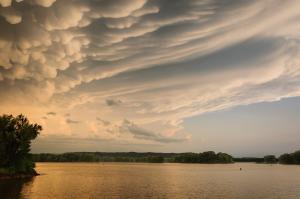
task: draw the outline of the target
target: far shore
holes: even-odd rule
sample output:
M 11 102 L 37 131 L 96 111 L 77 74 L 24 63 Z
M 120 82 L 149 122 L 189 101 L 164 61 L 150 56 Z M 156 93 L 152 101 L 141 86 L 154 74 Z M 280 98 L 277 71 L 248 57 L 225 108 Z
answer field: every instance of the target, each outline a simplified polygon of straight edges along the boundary
M 205 151 L 207 152 L 197 153 L 188 152 L 184 153 L 170 153 L 148 152 L 71 152 L 59 154 L 43 153 L 37 154 L 33 154 L 33 161 L 36 162 L 117 162 L 140 163 L 183 163 L 206 164 L 226 164 L 243 162 L 245 163 L 249 162 L 254 163 L 277 164 L 277 163 L 284 164 L 289 164 L 300 165 L 299 157 L 300 152 L 296 151 L 293 153 L 288 154 L 286 153 L 278 157 L 271 155 L 267 155 L 263 157 L 234 157 L 228 154 L 220 152 L 216 153 L 213 151 Z

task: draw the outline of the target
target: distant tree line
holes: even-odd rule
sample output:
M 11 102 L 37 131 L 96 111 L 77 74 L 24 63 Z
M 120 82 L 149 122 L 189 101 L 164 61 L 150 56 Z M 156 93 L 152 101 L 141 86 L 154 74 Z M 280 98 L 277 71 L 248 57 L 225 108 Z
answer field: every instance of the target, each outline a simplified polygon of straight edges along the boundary
M 42 129 L 41 125 L 35 124 L 31 124 L 25 116 L 19 115 L 15 117 L 11 115 L 2 115 L 0 118 L 0 175 L 11 175 L 20 173 L 25 174 L 34 174 L 34 163 L 31 158 L 30 149 L 31 141 L 36 138 Z
M 286 153 L 277 158 L 273 155 L 267 155 L 262 158 L 256 157 L 249 157 L 235 158 L 228 154 L 219 152 L 218 154 L 213 151 L 207 151 L 202 153 L 156 153 L 150 152 L 146 153 L 128 152 L 74 152 L 59 154 L 42 153 L 40 154 L 33 154 L 32 158 L 36 162 L 134 162 L 157 163 L 161 163 L 165 162 L 174 163 L 222 163 L 245 162 L 251 162 L 271 164 L 277 163 L 286 164 L 300 164 L 300 150 L 290 154 Z
M 296 164 L 300 165 L 300 150 L 299 150 L 292 153 L 286 153 L 279 156 L 278 158 L 274 155 L 267 155 L 262 158 L 250 157 L 238 158 L 234 158 L 234 161 L 237 162 L 254 162 L 259 163 L 274 164 L 278 163 L 283 164 Z
M 264 163 L 270 164 L 274 164 L 278 162 L 278 159 L 273 155 L 268 155 L 264 156 Z
M 300 150 L 299 150 L 292 153 L 286 153 L 281 155 L 277 158 L 273 155 L 268 155 L 264 157 L 264 163 L 268 163 L 272 164 L 276 163 L 285 164 L 293 164 L 300 165 Z
M 248 163 L 252 162 L 259 163 L 264 163 L 264 158 L 254 157 L 244 157 L 238 158 L 236 157 L 232 159 L 234 160 L 232 161 L 237 162 L 250 162 Z
M 146 153 L 128 152 L 74 152 L 59 154 L 44 153 L 38 154 L 33 154 L 32 157 L 35 162 L 136 162 L 157 163 L 161 163 L 165 162 L 172 163 L 222 163 L 245 162 L 251 162 L 272 164 L 276 163 L 287 164 L 300 164 L 300 150 L 290 154 L 284 154 L 277 158 L 273 155 L 267 155 L 262 158 L 254 157 L 247 157 L 235 158 L 225 153 L 216 153 L 212 151 L 207 151 L 202 153 L 154 153 L 150 152 Z
M 279 158 L 279 163 L 284 164 L 296 164 L 300 165 L 300 150 L 297 150 L 299 151 L 295 151 L 294 153 L 288 153 L 282 154 Z
M 164 155 L 161 155 L 161 153 L 136 153 L 132 152 L 128 153 L 116 153 L 94 152 L 69 152 L 71 153 L 55 154 L 45 153 L 37 154 L 33 154 L 33 160 L 36 162 L 140 162 L 157 163 L 161 163 L 165 161 Z
M 180 154 L 175 157 L 174 162 L 181 163 L 233 163 L 233 159 L 232 156 L 228 155 L 229 154 L 218 152 L 220 153 L 216 153 L 213 151 L 206 151 L 208 152 L 198 153 L 184 153 Z
M 225 153 L 216 153 L 212 151 L 207 151 L 209 152 L 197 153 L 147 153 L 123 152 L 116 153 L 94 152 L 77 152 L 58 154 L 51 154 L 47 153 L 37 154 L 33 154 L 33 160 L 36 162 L 135 162 L 158 163 L 168 162 L 185 163 L 230 163 L 234 161 L 231 156 Z

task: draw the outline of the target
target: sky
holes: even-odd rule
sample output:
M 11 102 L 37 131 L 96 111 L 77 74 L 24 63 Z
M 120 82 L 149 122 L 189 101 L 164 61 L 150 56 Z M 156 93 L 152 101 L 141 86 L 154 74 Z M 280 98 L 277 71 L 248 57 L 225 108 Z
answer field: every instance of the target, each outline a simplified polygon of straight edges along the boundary
M 253 156 L 291 152 L 300 148 L 296 141 L 300 138 L 299 130 L 300 102 L 300 5 L 298 0 L 256 0 L 250 1 L 232 0 L 24 0 L 0 0 L 0 114 L 24 114 L 33 122 L 43 125 L 43 130 L 39 137 L 33 144 L 33 153 L 46 152 L 58 153 L 72 151 L 110 151 L 199 152 L 206 150 L 227 152 L 237 156 Z

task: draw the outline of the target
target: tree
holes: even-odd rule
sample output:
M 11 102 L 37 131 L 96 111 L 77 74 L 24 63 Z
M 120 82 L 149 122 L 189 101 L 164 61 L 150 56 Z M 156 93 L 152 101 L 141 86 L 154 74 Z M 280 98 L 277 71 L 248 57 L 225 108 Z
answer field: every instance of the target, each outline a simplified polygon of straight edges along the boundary
M 200 161 L 198 162 L 209 163 L 217 163 L 218 159 L 218 157 L 214 151 L 205 151 L 207 152 L 200 153 L 199 156 Z
M 300 150 L 296 151 L 292 154 L 293 156 L 293 157 L 295 164 L 300 164 Z
M 292 155 L 291 154 L 285 153 L 286 154 L 282 154 L 279 158 L 279 163 L 284 164 L 294 164 L 294 159 Z
M 179 154 L 175 157 L 174 162 L 183 163 L 233 163 L 233 157 L 225 153 L 221 153 L 221 152 L 217 154 L 213 151 L 205 151 L 207 152 L 199 153 L 185 153 Z
M 217 155 L 218 159 L 217 157 L 218 161 L 218 163 L 233 163 L 233 159 L 232 156 L 228 155 L 229 154 L 219 152 Z
M 297 151 L 293 152 L 295 153 L 288 153 L 282 154 L 279 158 L 279 162 L 282 164 L 298 164 L 299 166 L 300 162 L 300 150 Z
M 0 118 L 0 167 L 9 169 L 16 173 L 17 172 L 33 172 L 34 164 L 31 159 L 30 152 L 31 141 L 35 139 L 41 131 L 42 127 L 37 124 L 30 124 L 27 118 L 23 115 L 19 115 L 15 117 L 11 115 L 2 115 Z
M 272 163 L 277 163 L 277 160 L 275 156 L 273 155 L 266 155 L 268 156 L 264 156 L 264 162 L 267 163 L 274 164 Z

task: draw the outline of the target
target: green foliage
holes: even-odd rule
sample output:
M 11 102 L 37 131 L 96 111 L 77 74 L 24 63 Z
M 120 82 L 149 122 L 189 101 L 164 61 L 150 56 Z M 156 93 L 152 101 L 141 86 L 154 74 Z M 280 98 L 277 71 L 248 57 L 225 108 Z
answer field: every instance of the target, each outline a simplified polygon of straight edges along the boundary
M 11 115 L 2 115 L 0 118 L 0 167 L 8 169 L 11 173 L 24 172 L 33 172 L 34 164 L 29 153 L 30 151 L 31 141 L 36 138 L 42 129 L 41 125 L 35 124 L 30 124 L 27 118 L 23 115 L 19 115 L 15 117 Z
M 218 158 L 216 159 L 218 159 L 218 163 L 232 163 L 233 161 L 233 157 L 232 156 L 225 153 L 221 153 L 221 152 L 217 154 Z
M 194 153 L 186 153 L 180 154 L 177 156 L 176 156 L 174 161 L 178 163 L 232 163 L 233 161 L 233 157 L 225 153 L 220 153 L 216 154 L 215 152 L 211 151 L 206 151 L 208 152 L 198 153 L 200 154 Z
M 209 151 L 210 152 L 198 153 L 200 154 L 192 153 L 183 153 L 179 154 L 173 153 L 142 153 L 128 152 L 130 153 L 125 152 L 121 153 L 89 152 L 79 152 L 59 154 L 50 154 L 46 153 L 42 154 L 34 154 L 33 157 L 34 161 L 39 162 L 136 162 L 159 163 L 167 162 L 188 163 L 232 163 L 233 161 L 231 156 L 225 153 L 220 153 L 216 154 L 215 152 Z
M 300 164 L 300 150 L 297 151 L 292 154 L 295 164 Z
M 279 162 L 282 164 L 300 164 L 300 150 L 297 150 L 299 151 L 295 151 L 294 153 L 287 154 L 289 153 L 282 154 L 279 158 Z
M 39 154 L 34 154 L 33 156 L 33 160 L 37 162 L 141 162 L 156 163 L 160 163 L 164 162 L 164 157 L 159 155 L 160 154 L 155 154 L 149 153 L 151 154 L 144 153 L 146 154 L 128 153 L 104 153 L 94 152 L 96 153 L 90 152 L 74 152 L 74 153 L 52 154 L 47 153 Z
M 279 163 L 284 164 L 293 164 L 294 162 L 293 156 L 291 154 L 285 153 L 286 154 L 282 154 L 279 158 Z
M 264 156 L 264 163 L 272 164 L 277 163 L 277 160 L 275 156 L 273 155 L 268 155 Z
M 234 158 L 234 162 L 251 162 L 262 163 L 264 162 L 264 158 L 252 157 L 242 157 L 238 158 Z

